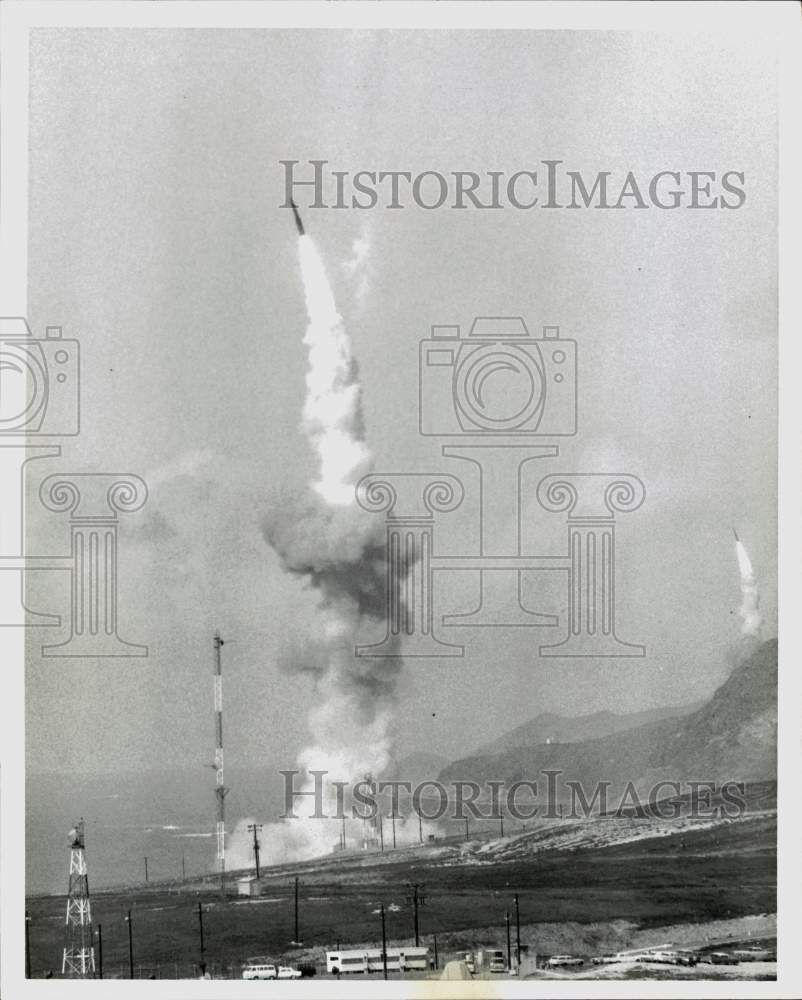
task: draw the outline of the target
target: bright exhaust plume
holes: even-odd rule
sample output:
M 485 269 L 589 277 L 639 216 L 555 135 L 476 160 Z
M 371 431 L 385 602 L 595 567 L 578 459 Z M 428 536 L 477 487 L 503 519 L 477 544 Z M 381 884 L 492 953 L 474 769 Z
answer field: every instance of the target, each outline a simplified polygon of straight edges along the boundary
M 316 613 L 305 629 L 302 641 L 286 658 L 282 668 L 291 675 L 311 675 L 314 687 L 308 719 L 311 742 L 300 752 L 297 765 L 301 771 L 326 770 L 326 812 L 332 816 L 335 793 L 331 781 L 357 782 L 367 774 L 382 774 L 392 758 L 391 722 L 399 660 L 354 657 L 360 626 L 365 619 L 382 620 L 386 568 L 383 527 L 357 507 L 355 485 L 371 466 L 372 459 L 366 444 L 359 377 L 350 342 L 318 249 L 309 235 L 298 236 L 300 270 L 307 312 L 307 325 L 303 340 L 307 354 L 306 395 L 301 423 L 316 460 L 316 471 L 303 494 L 278 502 L 264 520 L 263 532 L 287 571 L 301 578 L 316 595 Z M 314 798 L 310 795 L 296 798 L 293 808 L 298 817 L 264 827 L 262 858 L 266 864 L 302 860 L 331 852 L 342 834 L 340 820 L 313 818 Z M 240 823 L 232 836 L 231 852 L 243 860 L 249 856 L 247 824 Z M 312 791 L 314 779 L 300 774 L 295 781 L 305 791 Z M 353 843 L 357 828 L 347 834 Z

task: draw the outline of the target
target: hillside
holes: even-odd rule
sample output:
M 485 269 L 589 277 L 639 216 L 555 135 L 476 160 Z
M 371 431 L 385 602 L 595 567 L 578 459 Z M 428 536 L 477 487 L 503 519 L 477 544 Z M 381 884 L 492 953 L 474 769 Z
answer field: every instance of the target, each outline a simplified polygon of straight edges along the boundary
M 637 728 L 643 725 L 669 718 L 677 718 L 689 715 L 700 708 L 703 703 L 697 702 L 691 704 L 650 709 L 628 714 L 619 714 L 608 711 L 602 711 L 575 717 L 568 717 L 550 713 L 542 713 L 490 742 L 479 747 L 476 751 L 476 756 L 494 755 L 520 747 L 551 743 L 573 743 L 594 739 Z
M 662 720 L 597 739 L 578 742 L 519 747 L 499 754 L 474 756 L 454 762 L 440 773 L 441 780 L 501 780 L 512 782 L 524 778 L 537 780 L 538 772 L 547 769 L 562 770 L 564 780 L 578 780 L 589 790 L 599 780 L 611 781 L 613 789 L 621 789 L 630 781 L 640 790 L 645 790 L 658 780 L 758 781 L 776 778 L 776 728 L 777 640 L 766 642 L 732 672 L 707 703 L 684 718 Z

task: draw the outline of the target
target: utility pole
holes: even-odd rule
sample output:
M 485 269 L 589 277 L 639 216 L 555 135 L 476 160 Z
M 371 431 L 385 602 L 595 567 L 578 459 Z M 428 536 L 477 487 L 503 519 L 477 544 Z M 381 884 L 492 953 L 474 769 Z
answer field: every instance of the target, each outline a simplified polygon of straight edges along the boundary
M 342 817 L 342 831 L 341 835 L 342 849 L 345 850 L 346 848 L 346 833 L 345 818 L 345 814 Z
M 383 818 L 381 813 L 379 813 L 379 823 L 380 845 L 380 849 L 383 854 L 384 851 L 383 825 Z
M 144 858 L 145 880 L 146 884 L 149 880 L 148 873 L 148 859 L 146 855 Z
M 423 842 L 422 825 L 422 820 L 420 812 L 418 812 L 419 830 L 419 841 L 422 845 Z
M 507 966 L 508 970 L 511 970 L 511 939 L 510 916 L 509 911 L 505 911 L 506 934 L 507 948 Z
M 396 838 L 395 817 L 394 810 L 391 815 L 392 824 L 392 828 L 393 848 L 396 849 Z
M 30 979 L 31 977 L 30 937 L 30 929 L 31 916 L 27 911 L 25 917 L 25 938 L 26 960 L 26 978 Z
M 503 839 L 504 835 L 504 829 L 503 816 L 500 812 L 499 816 L 500 820 L 500 835 Z
M 521 962 L 521 952 L 520 929 L 519 898 L 517 892 L 514 896 L 516 930 L 516 955 L 517 965 L 520 966 Z
M 217 631 L 213 638 L 214 650 L 214 699 L 216 730 L 216 742 L 214 764 L 216 775 L 216 785 L 215 792 L 217 804 L 217 821 L 216 825 L 217 847 L 217 856 L 220 866 L 220 892 L 221 900 L 225 901 L 225 797 L 228 791 L 224 784 L 223 736 L 222 721 L 222 682 L 221 647 L 225 644 Z
M 419 918 L 418 907 L 425 904 L 424 885 L 412 884 L 408 886 L 407 901 L 413 908 L 413 924 L 414 930 L 415 946 L 418 947 L 420 943 L 419 936 Z
M 126 919 L 128 926 L 129 956 L 129 978 L 134 980 L 134 965 L 133 950 L 132 929 L 131 910 L 128 909 Z
M 260 843 L 258 837 L 258 832 L 262 830 L 263 824 L 248 824 L 248 830 L 253 833 L 253 846 L 255 858 L 255 863 L 256 879 L 259 880 L 260 876 L 260 867 L 259 863 L 260 853 Z
M 205 955 L 204 933 L 203 924 L 203 913 L 202 904 L 199 900 L 198 905 L 198 915 L 200 935 L 200 966 L 201 976 L 205 975 L 206 968 Z
M 465 826 L 466 832 L 465 836 L 466 842 L 469 838 L 469 822 L 468 817 L 466 814 L 465 821 Z
M 300 943 L 299 929 L 299 878 L 296 874 L 294 884 L 294 940 L 296 943 Z
M 182 853 L 182 880 L 186 880 L 185 861 L 185 855 L 186 854 Z
M 103 980 L 103 961 L 102 938 L 102 924 L 99 923 L 97 927 L 98 943 L 98 954 L 99 974 L 99 978 Z
M 382 952 L 383 972 L 384 978 L 386 981 L 388 977 L 387 962 L 386 938 L 385 915 L 385 910 L 383 902 L 380 906 L 382 938 Z
M 436 933 L 433 937 L 434 955 L 434 960 L 435 970 L 437 970 L 439 966 L 438 963 L 438 953 L 437 938 Z

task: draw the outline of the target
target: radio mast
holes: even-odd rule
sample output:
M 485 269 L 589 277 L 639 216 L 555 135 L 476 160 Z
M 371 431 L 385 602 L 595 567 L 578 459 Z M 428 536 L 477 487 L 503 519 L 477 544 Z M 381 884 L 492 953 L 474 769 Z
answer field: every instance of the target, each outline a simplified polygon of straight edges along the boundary
M 216 742 L 214 764 L 216 775 L 215 793 L 217 805 L 217 820 L 216 824 L 217 854 L 220 870 L 220 897 L 225 900 L 225 796 L 228 791 L 224 784 L 223 738 L 222 721 L 222 692 L 221 647 L 225 644 L 217 631 L 214 636 L 214 699 L 216 730 Z
M 87 868 L 85 854 L 84 822 L 82 817 L 71 831 L 69 882 L 65 929 L 65 943 L 63 951 L 62 974 L 71 977 L 93 977 L 95 972 L 93 937 Z

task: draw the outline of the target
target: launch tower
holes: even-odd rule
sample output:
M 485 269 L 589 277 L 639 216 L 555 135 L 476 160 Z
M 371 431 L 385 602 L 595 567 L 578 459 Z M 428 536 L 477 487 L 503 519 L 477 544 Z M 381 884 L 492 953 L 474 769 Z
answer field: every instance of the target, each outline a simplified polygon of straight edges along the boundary
M 217 805 L 216 837 L 217 841 L 217 858 L 220 870 L 220 896 L 225 899 L 225 797 L 228 791 L 224 784 L 222 709 L 222 691 L 221 648 L 225 643 L 216 631 L 214 638 L 214 700 L 216 731 L 216 740 L 214 764 L 216 779 L 215 793 Z

